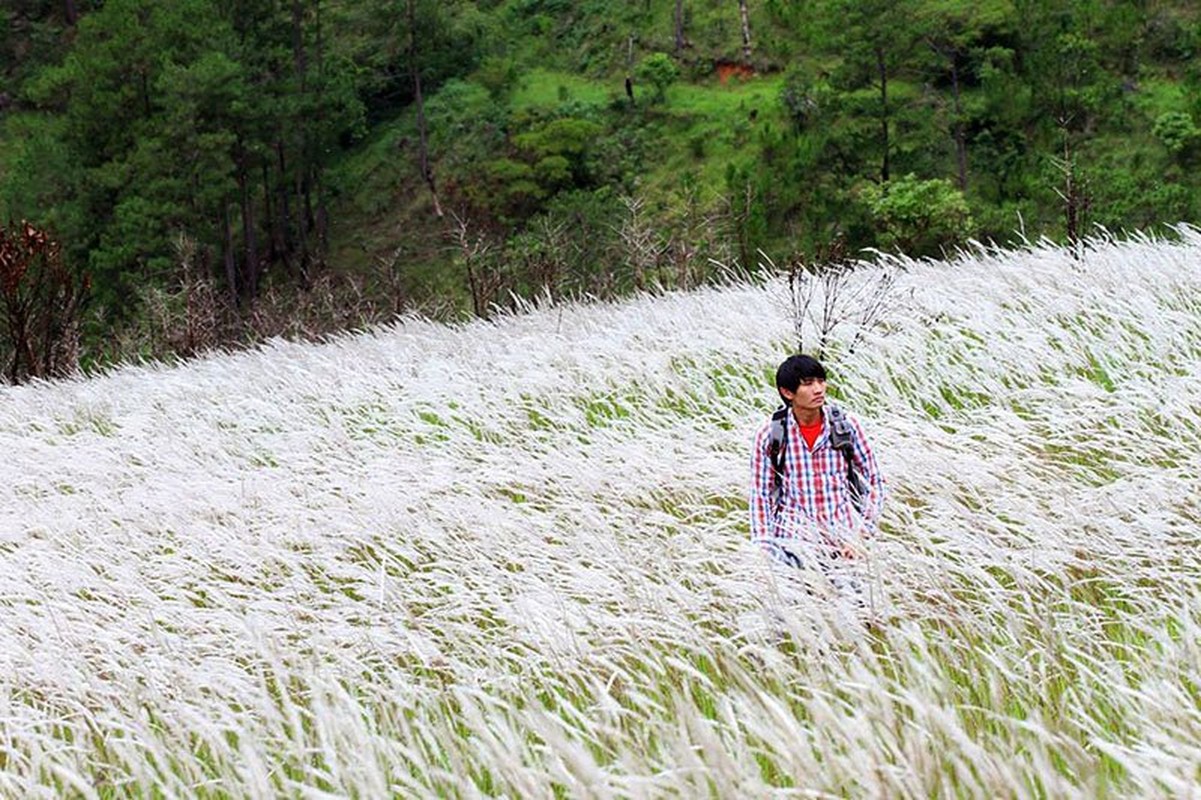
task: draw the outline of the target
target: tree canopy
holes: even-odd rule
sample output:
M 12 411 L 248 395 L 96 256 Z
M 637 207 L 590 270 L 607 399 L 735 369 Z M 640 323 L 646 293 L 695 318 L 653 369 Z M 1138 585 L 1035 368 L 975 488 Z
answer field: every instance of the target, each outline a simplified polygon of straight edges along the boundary
M 489 274 L 491 302 L 522 292 L 619 291 L 649 278 L 672 284 L 703 280 L 715 255 L 753 270 L 757 250 L 812 259 L 873 246 L 939 253 L 972 238 L 1005 240 L 1016 232 L 1068 238 L 1096 223 L 1117 230 L 1197 218 L 1201 70 L 1193 64 L 1201 16 L 1184 1 L 1151 4 L 1097 0 L 903 0 L 892 2 L 768 0 L 758 3 L 464 0 L 178 0 L 13 1 L 0 17 L 0 219 L 28 219 L 54 235 L 68 269 L 90 276 L 91 331 L 139 320 L 147 290 L 179 285 L 182 240 L 192 264 L 238 310 L 252 309 L 266 286 L 304 293 L 323 275 L 355 276 L 364 292 L 392 293 L 392 303 L 485 312 L 477 279 Z M 554 251 L 559 269 L 529 255 Z M 633 263 L 638 281 L 619 277 Z

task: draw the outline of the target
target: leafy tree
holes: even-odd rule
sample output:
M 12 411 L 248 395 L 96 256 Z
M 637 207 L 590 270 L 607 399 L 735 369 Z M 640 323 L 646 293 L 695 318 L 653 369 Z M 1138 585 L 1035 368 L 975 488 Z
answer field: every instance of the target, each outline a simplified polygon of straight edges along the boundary
M 203 48 L 194 18 L 211 18 L 209 3 L 195 0 L 149 8 L 133 0 L 114 0 L 80 21 L 74 48 L 62 65 L 46 69 L 31 86 L 31 97 L 45 109 L 62 111 L 66 124 L 59 130 L 72 167 L 72 186 L 63 187 L 63 195 L 55 199 L 58 206 L 75 207 L 59 217 L 77 226 L 60 229 L 69 246 L 68 254 L 91 263 L 103 303 L 118 307 L 136 283 L 150 278 L 156 254 L 166 241 L 164 226 L 183 202 L 177 171 L 187 163 L 162 139 L 165 132 L 156 117 L 161 105 L 157 82 L 168 64 L 192 61 Z M 154 199 L 170 198 L 170 208 L 151 208 L 154 203 L 138 196 L 147 191 Z
M 1169 153 L 1179 157 L 1195 148 L 1201 136 L 1201 131 L 1196 126 L 1191 115 L 1186 112 L 1178 111 L 1169 111 L 1158 116 L 1155 121 L 1152 130 L 1154 134 L 1163 144 Z
M 899 179 L 882 185 L 866 183 L 861 190 L 863 199 L 879 227 L 879 240 L 882 247 L 897 250 L 912 256 L 935 256 L 966 240 L 973 232 L 974 224 L 966 199 L 949 181 L 942 179 L 921 180 L 911 173 Z
M 1053 127 L 1067 131 L 1075 136 L 1092 134 L 1101 118 L 1114 115 L 1122 108 L 1117 96 L 1119 82 L 1105 70 L 1099 35 L 1096 29 L 1103 15 L 1097 0 L 1055 0 L 1048 2 L 1033 0 L 1013 0 L 1021 20 L 1022 74 L 1032 93 L 1037 115 Z
M 456 78 L 448 81 L 426 104 L 426 112 L 430 135 L 430 147 L 439 155 L 439 166 L 452 193 L 456 187 L 468 185 L 477 178 L 479 165 L 495 157 L 506 149 L 508 142 L 507 131 L 510 126 L 509 112 L 505 104 L 497 98 L 490 88 L 475 82 Z
M 426 115 L 426 102 L 431 93 L 450 79 L 467 74 L 476 68 L 484 52 L 483 42 L 502 39 L 474 4 L 458 0 L 447 2 L 432 0 L 373 0 L 369 3 L 344 5 L 339 12 L 339 24 L 356 32 L 347 51 L 347 63 L 356 65 L 367 78 L 363 81 L 368 113 L 406 103 L 414 110 L 417 128 L 412 156 L 418 175 L 428 190 L 436 217 L 442 218 L 440 194 L 434 168 L 438 159 L 429 142 L 438 135 L 430 131 Z
M 960 234 L 934 231 L 910 213 L 921 201 L 959 213 L 951 198 L 917 192 L 926 179 L 947 177 L 967 197 L 985 235 L 1005 236 L 1021 219 L 1028 233 L 1085 230 L 1085 219 L 1116 227 L 1195 215 L 1201 74 L 1191 63 L 1199 39 L 1193 12 L 1184 3 L 1114 3 L 1107 0 L 770 0 L 740 4 L 587 0 L 446 0 L 181 0 L 173 4 L 129 1 L 10 0 L 0 14 L 0 219 L 36 218 L 63 238 L 64 263 L 95 272 L 98 303 L 136 322 L 131 288 L 179 281 L 178 235 L 195 243 L 194 265 L 203 280 L 215 279 L 236 315 L 288 281 L 307 287 L 328 267 L 341 268 L 386 249 L 409 297 L 462 288 L 443 245 L 448 221 L 428 214 L 434 196 L 489 244 L 486 258 L 460 245 L 475 273 L 471 302 L 484 309 L 512 291 L 585 291 L 604 294 L 655 280 L 687 285 L 703 272 L 699 230 L 714 232 L 750 267 L 757 247 L 790 246 L 811 256 L 878 244 L 933 253 Z M 630 71 L 661 100 L 683 71 L 703 79 L 716 58 L 734 57 L 742 10 L 756 29 L 756 65 L 785 71 L 777 107 L 756 103 L 755 120 L 714 96 L 702 104 L 690 92 L 671 115 L 632 114 L 619 83 Z M 625 258 L 584 245 L 611 239 L 619 219 L 644 248 L 632 273 L 587 268 L 587 260 Z M 522 78 L 534 67 L 610 88 L 611 102 L 542 98 L 546 77 Z M 714 137 L 710 110 L 739 121 Z M 623 196 L 638 200 L 636 216 L 612 201 Z M 331 235 L 340 261 L 325 265 Z
M 890 178 L 893 143 L 892 132 L 895 110 L 890 102 L 890 81 L 896 78 L 920 33 L 913 23 L 916 18 L 916 0 L 833 0 L 824 10 L 830 36 L 844 56 L 836 81 L 847 91 L 871 85 L 876 95 L 870 106 L 878 128 L 876 147 L 879 158 L 879 180 L 885 184 Z
M 939 83 L 949 83 L 952 97 L 952 111 L 949 125 L 954 142 L 958 183 L 960 191 L 966 191 L 968 184 L 968 148 L 967 135 L 968 113 L 965 107 L 964 91 L 967 86 L 979 82 L 973 73 L 983 54 L 997 42 L 1012 40 L 1017 22 L 1012 5 L 1008 0 L 990 0 L 966 4 L 952 0 L 925 0 L 918 9 L 917 23 L 922 39 L 936 57 L 935 73 L 941 73 Z
M 20 98 L 13 88 L 20 85 L 43 66 L 57 62 L 70 43 L 68 30 L 78 20 L 78 10 L 72 0 L 6 0 L 0 11 L 0 77 L 5 78 L 0 84 L 0 111 L 7 105 L 19 102 Z
M 296 261 L 306 271 L 324 243 L 328 215 L 322 181 L 324 165 L 347 132 L 352 136 L 362 117 L 349 64 L 326 56 L 319 4 L 313 0 L 295 0 L 286 8 L 268 0 L 244 0 L 232 6 L 207 0 L 148 5 L 137 0 L 112 0 L 80 20 L 75 46 L 62 65 L 45 70 L 31 87 L 31 97 L 50 113 L 61 112 L 65 121 L 59 137 L 72 165 L 73 185 L 64 189 L 56 206 L 75 209 L 59 216 L 71 224 L 61 229 L 75 258 L 90 264 L 97 277 L 98 299 L 112 310 L 126 312 L 132 286 L 164 279 L 173 262 L 170 241 L 175 232 L 186 231 L 203 248 L 200 261 L 221 274 L 232 296 L 244 300 L 256 296 L 264 263 Z
M 589 120 L 571 117 L 566 117 L 547 122 L 514 137 L 516 146 L 528 152 L 536 164 L 550 158 L 560 159 L 565 165 L 569 176 L 576 185 L 583 187 L 589 182 L 592 166 L 589 160 L 592 144 L 602 131 L 601 125 Z
M 596 122 L 574 117 L 565 117 L 536 123 L 531 129 L 512 137 L 513 155 L 489 161 L 485 164 L 483 183 L 473 182 L 465 187 L 471 199 L 479 208 L 509 224 L 519 224 L 521 220 L 541 210 L 544 201 L 561 191 L 593 188 L 597 167 L 593 154 L 594 145 L 603 130 Z
M 679 78 L 679 69 L 670 56 L 661 52 L 657 52 L 648 56 L 639 63 L 636 72 L 638 79 L 647 82 L 655 88 L 654 101 L 662 103 L 665 99 L 667 88 Z
M 807 71 L 794 68 L 786 74 L 779 93 L 779 100 L 796 133 L 800 133 L 812 129 L 819 124 L 823 116 L 827 117 L 837 108 L 839 100 L 836 92 L 827 80 L 812 77 Z
M 467 196 L 479 206 L 502 221 L 513 224 L 535 212 L 546 195 L 546 191 L 538 181 L 534 168 L 523 161 L 503 157 L 483 164 L 483 181 L 468 187 Z

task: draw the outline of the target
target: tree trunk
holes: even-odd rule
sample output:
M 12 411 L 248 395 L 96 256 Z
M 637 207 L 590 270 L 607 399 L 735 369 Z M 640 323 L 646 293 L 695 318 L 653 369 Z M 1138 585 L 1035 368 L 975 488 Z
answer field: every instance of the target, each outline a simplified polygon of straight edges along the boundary
M 323 182 L 323 158 L 318 154 L 314 154 L 311 165 L 311 182 L 316 199 L 315 227 L 319 256 L 324 264 L 324 256 L 328 251 L 328 212 Z M 323 95 L 326 82 L 324 55 L 324 40 L 320 0 L 316 4 L 315 18 L 317 73 L 319 77 L 319 92 Z M 318 104 L 317 116 L 318 130 L 324 130 L 326 101 L 322 95 Z
M 280 239 L 280 246 L 287 260 L 291 263 L 291 257 L 296 249 L 290 230 L 291 220 L 290 193 L 284 140 L 280 137 L 276 141 L 275 146 L 278 164 L 277 190 L 279 194 L 276 210 L 277 228 Z
M 152 108 L 150 98 L 148 68 L 141 66 L 138 70 L 140 90 L 144 116 L 148 118 L 152 115 Z
M 228 205 L 222 203 L 222 231 L 223 259 L 225 271 L 231 302 L 236 306 L 240 299 L 236 259 L 234 250 L 232 230 L 229 215 Z
M 14 343 L 17 351 L 23 353 L 26 364 L 26 377 L 35 379 L 44 377 L 40 368 L 40 364 L 33 350 L 32 338 L 29 331 L 30 323 L 27 317 L 21 321 L 22 329 L 20 340 Z
M 307 175 L 303 167 L 296 173 L 295 188 L 296 199 L 299 205 L 297 212 L 297 222 L 299 229 L 299 264 L 303 286 L 309 286 L 311 261 L 309 242 L 309 236 L 312 216 L 310 194 Z
M 425 119 L 419 67 L 417 61 L 415 25 L 416 19 L 414 0 L 407 1 L 408 22 L 408 60 L 413 87 L 419 133 L 419 167 L 422 177 L 430 191 L 436 217 L 442 218 L 443 214 L 438 197 L 435 180 L 428 152 L 428 137 Z
M 23 374 L 21 367 L 23 359 L 28 360 L 32 359 L 32 353 L 28 343 L 27 310 L 21 302 L 14 297 L 6 297 L 6 318 L 13 351 L 9 377 L 10 383 L 15 384 L 21 383 Z
M 881 170 L 881 184 L 887 184 L 890 178 L 890 158 L 889 127 L 888 122 L 889 116 L 887 86 L 888 77 L 884 51 L 882 47 L 876 46 L 875 51 L 879 81 L 881 102 L 880 119 L 882 148 L 883 152 Z
M 64 14 L 65 20 L 68 26 L 74 26 L 77 22 L 79 18 L 78 9 L 75 0 L 65 0 L 64 5 Z
M 1064 180 L 1064 187 L 1060 195 L 1064 202 L 1065 224 L 1065 233 L 1074 258 L 1080 259 L 1080 231 L 1083 213 L 1089 201 L 1082 191 L 1076 176 L 1075 162 L 1068 125 L 1067 117 L 1059 119 L 1059 124 L 1064 140 L 1063 172 Z
M 954 128 L 959 185 L 960 191 L 967 192 L 967 160 L 966 145 L 958 70 L 958 55 L 953 53 L 951 57 L 951 66 L 955 121 Z
M 311 203 L 308 176 L 310 165 L 310 158 L 307 120 L 295 119 L 298 161 L 295 168 L 294 191 L 299 207 L 297 211 L 299 262 L 302 284 L 308 286 L 310 277 L 309 233 L 311 225 Z M 299 93 L 303 96 L 307 89 L 308 58 L 304 43 L 304 0 L 292 0 L 292 37 L 294 68 L 298 84 Z
M 301 93 L 305 89 L 307 70 L 307 57 L 303 42 L 303 0 L 292 0 L 292 41 L 295 72 L 299 80 L 299 86 Z
M 681 53 L 685 45 L 684 32 L 684 17 L 683 0 L 676 0 L 674 8 L 674 19 L 675 51 L 678 57 Z
M 477 279 L 473 265 L 469 261 L 466 267 L 467 271 L 469 287 L 472 298 L 473 312 L 477 318 L 483 318 L 484 305 L 481 288 Z
M 277 218 L 273 201 L 273 189 L 271 183 L 270 167 L 267 159 L 264 159 L 261 164 L 262 194 L 263 209 L 268 243 L 268 261 L 273 263 L 277 261 L 283 261 L 285 265 L 285 271 L 289 271 Z
M 253 299 L 257 294 L 259 283 L 260 257 L 259 258 L 255 216 L 247 171 L 247 154 L 239 143 L 236 178 L 240 191 L 241 217 L 242 221 L 246 279 L 244 289 L 249 299 Z
M 739 0 L 740 14 L 743 42 L 743 61 L 746 66 L 750 66 L 751 62 L 751 36 L 749 18 L 749 13 L 746 0 Z
M 323 171 L 318 167 L 314 176 L 315 191 L 317 199 L 315 222 L 315 227 L 320 255 L 323 264 L 329 249 L 328 233 L 329 229 L 329 213 L 322 178 Z

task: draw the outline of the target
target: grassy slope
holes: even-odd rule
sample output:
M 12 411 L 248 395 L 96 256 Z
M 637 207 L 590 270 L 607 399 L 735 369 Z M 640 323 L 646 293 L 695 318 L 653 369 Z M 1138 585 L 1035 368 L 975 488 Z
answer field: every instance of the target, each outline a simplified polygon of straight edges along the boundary
M 737 4 L 690 4 L 687 29 L 689 45 L 682 58 L 681 81 L 669 89 L 667 102 L 643 115 L 643 122 L 657 152 L 649 153 L 640 183 L 654 203 L 682 190 L 686 179 L 710 197 L 726 193 L 725 176 L 728 167 L 758 158 L 752 126 L 783 125 L 783 113 L 776 98 L 780 80 L 777 70 L 786 66 L 792 45 L 785 33 L 772 27 L 763 8 L 752 8 L 752 23 L 756 36 L 756 60 L 769 74 L 723 87 L 711 76 L 714 59 L 742 57 Z M 412 108 L 375 127 L 364 144 L 348 154 L 335 169 L 342 196 L 335 210 L 330 262 L 340 267 L 366 271 L 379 257 L 388 257 L 398 246 L 405 250 L 407 269 L 444 288 L 454 284 L 446 278 L 445 222 L 436 218 L 416 166 L 417 128 Z M 506 113 L 547 112 L 572 102 L 604 109 L 624 95 L 628 34 L 635 34 L 635 59 L 657 51 L 672 52 L 673 0 L 655 0 L 618 10 L 586 8 L 578 15 L 545 18 L 543 33 L 530 16 L 510 17 L 510 38 L 503 49 L 519 70 L 518 82 L 504 101 Z M 444 174 L 445 160 L 454 157 L 459 132 L 443 136 L 431 129 L 435 175 Z M 638 86 L 640 103 L 645 108 L 651 88 Z M 748 118 L 751 108 L 758 112 L 753 125 Z M 437 104 L 437 91 L 426 98 Z
M 648 185 L 663 190 L 678 184 L 680 175 L 691 173 L 700 186 L 722 190 L 726 171 L 730 165 L 748 165 L 760 157 L 752 138 L 756 126 L 785 124 L 777 99 L 781 79 L 777 76 L 730 81 L 726 86 L 712 80 L 702 84 L 684 84 L 669 88 L 663 114 L 665 135 L 682 146 L 673 147 L 648 178 Z
M 646 109 L 642 122 L 658 154 L 653 154 L 639 183 L 653 199 L 682 190 L 685 178 L 709 195 L 725 192 L 725 174 L 731 165 L 749 164 L 759 157 L 753 134 L 756 126 L 785 124 L 777 99 L 780 76 L 761 76 L 746 81 L 736 80 L 724 85 L 713 79 L 699 83 L 681 83 L 668 89 L 666 102 Z M 428 266 L 416 267 L 428 278 L 433 270 L 445 264 L 444 236 L 447 225 L 434 217 L 426 188 L 420 183 L 415 163 L 416 122 L 411 112 L 375 128 L 368 139 L 338 167 L 343 199 L 336 215 L 331 264 L 365 270 L 377 256 L 384 256 L 406 241 L 425 245 L 417 260 L 428 260 Z M 604 108 L 621 92 L 620 83 L 539 68 L 523 75 L 506 104 L 511 113 L 552 110 L 569 101 Z M 453 140 L 433 149 L 435 161 L 453 146 Z
M 892 488 L 882 533 L 866 563 L 880 630 L 867 636 L 833 603 L 770 571 L 744 543 L 746 446 L 771 403 L 768 376 L 792 337 L 778 284 L 732 287 L 613 305 L 551 308 L 493 323 L 445 327 L 412 320 L 367 335 L 211 358 L 171 369 L 127 369 L 89 381 L 0 390 L 0 436 L 7 450 L 1 507 L 0 794 L 86 793 L 265 796 L 320 790 L 346 795 L 764 795 L 776 789 L 873 796 L 1180 795 L 1194 786 L 1201 699 L 1195 682 L 1201 636 L 1197 562 L 1198 368 L 1201 357 L 1199 238 L 1179 244 L 1096 245 L 1078 260 L 1054 248 L 984 255 L 946 264 L 911 265 L 897 279 L 889 311 L 851 354 L 852 327 L 838 328 L 832 345 L 838 388 L 871 432 Z M 880 280 L 867 270 L 849 288 Z

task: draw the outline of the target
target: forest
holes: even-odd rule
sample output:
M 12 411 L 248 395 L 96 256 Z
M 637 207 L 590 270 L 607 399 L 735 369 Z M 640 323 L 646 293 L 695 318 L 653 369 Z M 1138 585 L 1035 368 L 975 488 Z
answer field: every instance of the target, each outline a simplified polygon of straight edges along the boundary
M 52 377 L 124 360 L 173 358 L 284 337 L 318 337 L 414 314 L 443 319 L 485 316 L 544 299 L 618 297 L 635 291 L 685 288 L 765 270 L 815 270 L 883 250 L 934 258 L 978 242 L 1076 241 L 1099 232 L 1150 230 L 1198 218 L 1201 75 L 1192 58 L 1201 35 L 1201 14 L 1187 2 L 1084 0 L 499 0 L 490 3 L 449 0 L 8 0 L 0 14 L 0 362 L 6 382 Z

